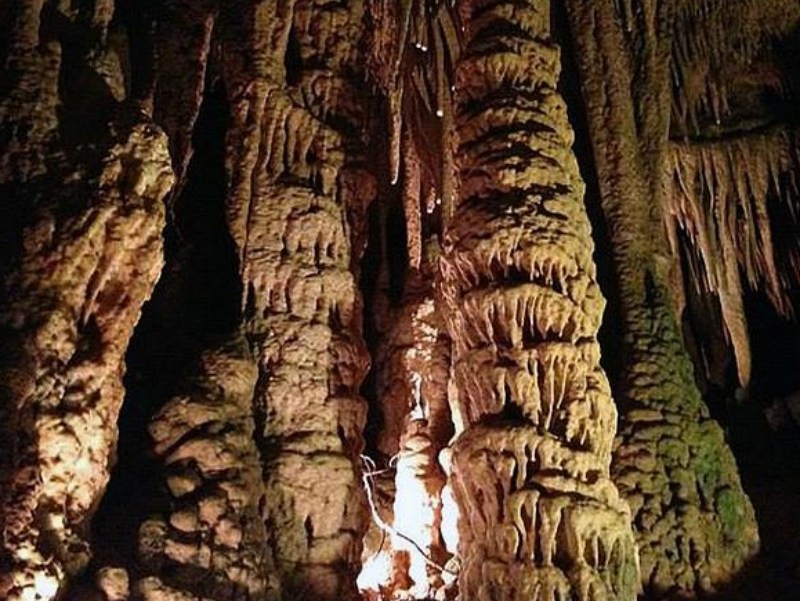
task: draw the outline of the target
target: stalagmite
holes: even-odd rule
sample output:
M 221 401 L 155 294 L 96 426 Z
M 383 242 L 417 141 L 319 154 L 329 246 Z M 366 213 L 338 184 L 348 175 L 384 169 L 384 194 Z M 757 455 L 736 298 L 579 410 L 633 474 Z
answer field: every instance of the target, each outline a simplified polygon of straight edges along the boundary
M 165 135 L 153 125 L 145 122 L 121 127 L 115 144 L 107 151 L 93 185 L 76 185 L 65 178 L 62 195 L 54 200 L 71 204 L 70 210 L 42 206 L 26 235 L 20 270 L 11 272 L 5 284 L 10 292 L 0 307 L 0 329 L 4 333 L 0 361 L 0 427 L 7 445 L 0 466 L 0 520 L 1 530 L 0 597 L 12 601 L 55 599 L 64 585 L 87 565 L 91 555 L 88 537 L 88 523 L 106 486 L 117 437 L 116 423 L 123 397 L 124 355 L 143 303 L 149 298 L 162 267 L 162 230 L 166 221 L 163 201 L 173 183 Z
M 550 38 L 550 2 L 540 1 L 483 3 L 464 1 L 458 5 L 466 29 L 464 51 L 456 69 L 456 161 L 461 184 L 453 216 L 448 222 L 441 284 L 445 315 L 453 342 L 454 382 L 465 428 L 452 445 L 452 487 L 459 511 L 460 596 L 472 600 L 634 599 L 637 587 L 637 562 L 628 509 L 609 478 L 610 451 L 615 429 L 615 411 L 605 375 L 599 367 L 596 337 L 604 304 L 596 284 L 590 228 L 582 201 L 584 189 L 571 148 L 573 139 L 564 104 L 556 90 L 560 70 L 559 51 Z
M 383 537 L 372 536 L 380 542 L 378 548 L 366 548 L 361 590 L 369 597 L 425 599 L 444 594 L 442 574 L 447 556 L 440 532 L 444 475 L 438 461 L 439 452 L 445 447 L 452 433 L 446 386 L 449 364 L 449 342 L 443 331 L 433 298 L 433 258 L 427 253 L 421 271 L 409 269 L 406 282 L 406 292 L 400 305 L 393 313 L 392 326 L 377 358 L 379 403 L 383 426 L 377 441 L 378 450 L 386 457 L 392 457 L 387 474 L 394 474 L 394 501 L 391 514 L 379 517 L 390 524 Z M 389 558 L 380 568 L 374 564 L 381 556 Z M 436 243 L 429 239 L 428 246 Z

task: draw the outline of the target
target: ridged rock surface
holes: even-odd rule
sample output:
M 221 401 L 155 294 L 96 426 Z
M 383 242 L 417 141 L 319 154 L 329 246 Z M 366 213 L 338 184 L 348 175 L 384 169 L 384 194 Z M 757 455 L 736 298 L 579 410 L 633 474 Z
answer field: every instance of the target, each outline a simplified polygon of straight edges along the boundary
M 359 228 L 358 217 L 375 193 L 375 183 L 360 166 L 358 127 L 364 114 L 353 88 L 363 11 L 361 2 L 297 1 L 260 4 L 231 16 L 244 22 L 235 30 L 244 34 L 226 41 L 224 68 L 232 112 L 228 151 L 230 186 L 227 202 L 230 230 L 240 252 L 248 336 L 256 351 L 259 373 L 255 394 L 256 436 L 261 453 L 266 495 L 268 544 L 273 551 L 285 596 L 323 601 L 359 598 L 355 584 L 367 516 L 358 464 L 367 406 L 357 393 L 369 363 L 361 332 L 361 302 L 357 282 L 351 270 L 361 250 L 352 246 Z M 290 80 L 284 68 L 288 56 L 294 62 Z
M 167 515 L 149 519 L 140 528 L 138 548 L 145 574 L 134 587 L 135 597 L 144 601 L 162 601 L 178 599 L 229 599 L 261 601 L 280 599 L 278 582 L 267 544 L 265 521 L 269 519 L 259 454 L 253 437 L 255 428 L 251 405 L 257 377 L 257 369 L 243 337 L 237 337 L 218 349 L 203 353 L 196 374 L 185 384 L 185 390 L 170 400 L 154 417 L 149 427 L 155 454 L 163 464 L 165 484 L 170 496 L 170 509 Z
M 165 222 L 163 201 L 173 182 L 165 135 L 152 125 L 141 123 L 118 135 L 118 142 L 108 150 L 99 173 L 84 187 L 65 182 L 61 193 L 72 192 L 37 212 L 34 223 L 26 230 L 20 267 L 12 269 L 4 285 L 9 292 L 0 309 L 2 358 L 0 362 L 0 414 L 4 452 L 0 464 L 0 517 L 3 559 L 0 570 L 0 596 L 7 600 L 52 599 L 68 578 L 84 568 L 90 557 L 88 538 L 89 519 L 105 488 L 117 438 L 116 422 L 123 396 L 124 355 L 143 303 L 148 299 L 162 268 L 162 232 Z
M 637 585 L 637 561 L 628 508 L 608 477 L 617 414 L 601 366 L 596 338 L 604 305 L 596 281 L 590 225 L 583 204 L 584 189 L 571 148 L 573 138 L 564 103 L 557 91 L 560 54 L 550 37 L 551 6 L 548 1 L 464 2 L 459 5 L 466 28 L 464 52 L 456 69 L 457 162 L 461 185 L 454 215 L 448 225 L 442 267 L 446 316 L 453 341 L 454 385 L 465 429 L 452 445 L 452 487 L 460 512 L 460 596 L 471 601 L 582 599 L 634 599 Z

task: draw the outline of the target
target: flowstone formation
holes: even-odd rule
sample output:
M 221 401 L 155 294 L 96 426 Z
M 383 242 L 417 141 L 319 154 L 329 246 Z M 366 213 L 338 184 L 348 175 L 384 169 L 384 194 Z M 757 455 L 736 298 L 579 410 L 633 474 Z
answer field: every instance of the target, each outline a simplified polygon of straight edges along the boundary
M 583 185 L 571 147 L 573 138 L 564 103 L 557 91 L 560 54 L 550 35 L 550 2 L 542 1 L 484 3 L 465 1 L 459 5 L 466 32 L 463 53 L 455 71 L 457 162 L 461 185 L 452 218 L 447 224 L 442 267 L 442 292 L 446 305 L 445 313 L 453 343 L 453 378 L 464 429 L 452 446 L 452 485 L 460 513 L 460 596 L 472 600 L 635 599 L 638 575 L 629 511 L 609 477 L 609 466 L 617 416 L 600 362 L 596 337 L 604 303 L 595 279 L 590 226 L 583 205 Z
M 162 267 L 162 232 L 165 222 L 164 199 L 173 182 L 165 135 L 147 122 L 123 128 L 93 178 L 84 173 L 89 186 L 64 181 L 63 196 L 56 196 L 57 203 L 40 202 L 33 224 L 26 230 L 24 253 L 4 283 L 10 293 L 0 307 L 1 354 L 0 359 L 0 414 L 4 448 L 0 470 L 0 514 L 3 559 L 0 563 L 0 596 L 10 601 L 54 598 L 69 579 L 84 570 L 91 556 L 88 535 L 91 516 L 105 489 L 116 443 L 116 424 L 123 397 L 124 354 L 145 300 L 149 297 Z
M 641 83 L 657 101 L 642 107 L 631 97 L 632 75 L 628 61 L 634 61 L 625 38 L 632 30 L 641 34 L 643 53 L 652 61 L 670 30 L 669 11 L 656 13 L 653 3 L 645 2 L 653 29 L 634 21 L 625 29 L 620 15 L 585 0 L 567 1 L 601 193 L 601 202 L 613 247 L 623 338 L 624 359 L 617 395 L 620 411 L 619 441 L 615 449 L 612 476 L 631 507 L 641 562 L 642 582 L 647 595 L 657 599 L 681 594 L 689 598 L 728 582 L 758 550 L 758 534 L 752 507 L 743 491 L 734 459 L 719 425 L 710 416 L 694 382 L 692 366 L 681 339 L 667 289 L 668 248 L 661 232 L 659 205 L 651 201 L 663 192 L 663 166 L 656 158 L 666 156 L 667 132 L 663 115 L 671 106 L 663 61 L 654 64 L 643 59 L 640 72 L 648 74 Z

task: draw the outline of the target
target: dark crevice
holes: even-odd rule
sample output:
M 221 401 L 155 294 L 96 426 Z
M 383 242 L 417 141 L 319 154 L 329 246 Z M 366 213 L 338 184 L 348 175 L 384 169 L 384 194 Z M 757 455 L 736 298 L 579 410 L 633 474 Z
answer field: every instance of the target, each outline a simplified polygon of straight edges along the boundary
M 240 324 L 239 301 L 241 297 L 236 256 L 227 230 L 223 204 L 226 184 L 224 154 L 228 109 L 222 86 L 208 92 L 201 108 L 193 141 L 195 152 L 189 168 L 187 182 L 175 204 L 174 221 L 165 232 L 166 266 L 150 302 L 146 304 L 127 354 L 126 395 L 119 421 L 118 457 L 108 489 L 93 524 L 97 565 L 120 563 L 135 564 L 136 529 L 150 514 L 163 511 L 168 498 L 163 488 L 162 467 L 153 456 L 147 428 L 153 413 L 184 386 L 180 383 L 194 370 L 198 357 L 204 349 L 225 339 Z

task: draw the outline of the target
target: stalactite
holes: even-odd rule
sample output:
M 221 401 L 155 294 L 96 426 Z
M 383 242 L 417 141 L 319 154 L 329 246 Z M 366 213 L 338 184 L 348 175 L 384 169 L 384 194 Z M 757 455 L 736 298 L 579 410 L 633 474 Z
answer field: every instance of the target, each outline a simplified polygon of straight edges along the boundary
M 673 125 L 686 134 L 700 131 L 701 115 L 707 115 L 719 125 L 729 114 L 729 85 L 735 77 L 752 76 L 752 72 L 759 67 L 759 55 L 770 40 L 791 31 L 800 19 L 800 7 L 795 3 L 776 4 L 750 0 L 727 2 L 720 0 L 687 0 L 676 5 L 672 58 L 673 98 Z M 777 81 L 765 81 L 773 90 L 784 93 L 783 84 L 778 77 Z
M 421 188 L 422 184 L 419 160 L 410 133 L 406 131 L 403 137 L 403 191 L 402 195 L 406 226 L 406 232 L 409 268 L 419 271 L 422 257 L 422 225 L 421 202 Z
M 391 184 L 399 183 L 403 165 L 412 165 L 421 160 L 426 168 L 423 172 L 424 178 L 443 201 L 445 216 L 452 211 L 452 197 L 454 193 L 454 169 L 450 134 L 453 127 L 450 71 L 460 52 L 460 28 L 452 3 L 447 0 L 405 0 L 397 4 L 377 2 L 370 11 L 374 28 L 370 41 L 369 66 L 371 75 L 386 96 L 388 105 L 389 154 L 388 159 Z M 419 216 L 409 214 L 408 230 L 412 233 Z M 417 262 L 411 256 L 412 265 Z
M 743 290 L 740 272 L 749 287 L 756 289 L 763 285 L 777 312 L 787 317 L 793 314 L 786 283 L 799 280 L 791 265 L 777 259 L 772 240 L 774 225 L 770 222 L 768 206 L 769 199 L 781 199 L 791 208 L 796 204 L 798 191 L 792 182 L 798 160 L 794 135 L 782 130 L 719 142 L 703 143 L 673 143 L 667 168 L 673 183 L 664 218 L 675 222 L 667 228 L 673 232 L 673 247 L 678 249 L 677 229 L 683 230 L 692 247 L 686 251 L 692 263 L 691 273 L 700 279 L 693 284 L 718 296 L 722 307 L 723 326 L 731 340 L 739 367 L 739 380 L 746 387 L 749 377 L 749 340 L 742 302 Z M 790 208 L 782 213 L 790 216 L 794 210 Z
M 550 2 L 542 1 L 485 3 L 465 1 L 458 4 L 466 32 L 464 51 L 456 69 L 457 162 L 460 184 L 456 207 L 448 225 L 442 264 L 442 303 L 453 344 L 453 377 L 464 428 L 452 445 L 451 485 L 459 510 L 460 596 L 469 600 L 634 599 L 638 564 L 627 510 L 608 473 L 616 414 L 605 375 L 600 368 L 596 336 L 604 304 L 595 280 L 590 227 L 582 202 L 583 188 L 571 148 L 573 137 L 562 98 L 558 95 L 559 51 L 550 38 Z

